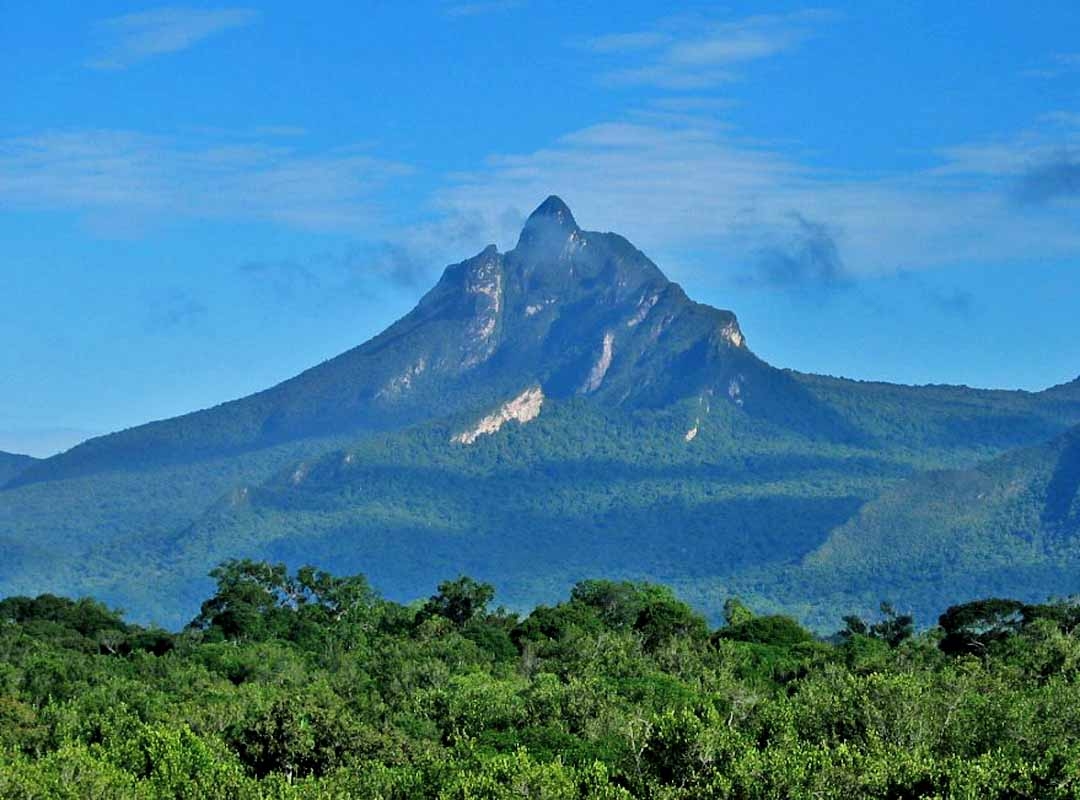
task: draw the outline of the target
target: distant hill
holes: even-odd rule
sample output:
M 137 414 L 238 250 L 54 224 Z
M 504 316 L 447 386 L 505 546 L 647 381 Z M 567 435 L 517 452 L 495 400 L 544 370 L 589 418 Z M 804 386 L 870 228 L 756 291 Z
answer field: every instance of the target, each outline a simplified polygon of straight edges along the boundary
M 927 472 L 900 483 L 867 504 L 806 559 L 799 571 L 800 581 L 808 582 L 838 605 L 846 599 L 864 606 L 876 605 L 879 598 L 899 598 L 926 619 L 958 596 L 1001 595 L 1041 600 L 1052 594 L 1064 596 L 1080 592 L 1080 430 L 1079 426 L 1045 444 L 1016 450 L 969 469 Z
M 552 196 L 530 216 L 514 249 L 503 254 L 491 247 L 447 270 L 414 310 L 370 341 L 264 392 L 196 413 L 99 437 L 14 474 L 0 496 L 0 593 L 85 592 L 122 605 L 138 619 L 182 622 L 206 590 L 205 572 L 222 557 L 253 556 L 320 564 L 338 573 L 363 571 L 389 596 L 402 600 L 428 593 L 434 580 L 466 571 L 506 589 L 504 601 L 523 606 L 556 598 L 580 577 L 603 575 L 658 579 L 673 585 L 715 617 L 728 593 L 738 590 L 765 606 L 787 608 L 808 619 L 827 619 L 836 585 L 816 563 L 863 507 L 924 470 L 965 469 L 1009 451 L 1049 441 L 1080 422 L 1080 381 L 1037 393 L 860 382 L 777 369 L 754 355 L 734 313 L 696 303 L 621 235 L 583 231 L 561 200 Z M 899 559 L 895 579 L 933 573 L 935 563 Z M 805 580 L 805 596 L 824 599 L 797 602 L 789 590 L 793 569 Z M 913 582 L 922 597 L 963 594 L 962 583 L 937 593 Z M 930 548 L 925 559 L 948 557 Z
M 14 454 L 0 451 L 0 487 L 24 471 L 38 460 L 26 455 Z

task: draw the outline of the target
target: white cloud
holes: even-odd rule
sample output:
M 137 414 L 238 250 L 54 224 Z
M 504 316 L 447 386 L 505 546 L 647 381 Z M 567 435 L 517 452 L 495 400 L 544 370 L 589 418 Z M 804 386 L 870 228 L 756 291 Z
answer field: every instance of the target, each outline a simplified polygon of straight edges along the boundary
M 706 89 L 735 79 L 734 66 L 770 57 L 791 49 L 813 34 L 817 26 L 833 16 L 828 12 L 817 10 L 775 15 L 759 15 L 732 21 L 723 21 L 695 16 L 674 18 L 661 22 L 656 29 L 599 36 L 585 41 L 584 48 L 598 55 L 618 62 L 607 67 L 599 76 L 602 83 L 618 86 L 646 86 L 677 91 Z
M 1080 149 L 1080 115 L 1063 112 L 1056 112 L 1042 116 L 1038 127 L 1010 136 L 947 148 L 942 151 L 945 162 L 933 172 L 940 175 L 973 176 L 984 178 L 1005 178 L 1023 174 L 1034 165 L 1057 159 L 1064 153 Z
M 1042 146 L 1022 136 L 996 150 L 970 146 L 945 152 L 940 168 L 903 174 L 862 176 L 813 169 L 777 151 L 726 138 L 723 128 L 700 124 L 609 123 L 578 130 L 537 152 L 492 156 L 484 168 L 458 177 L 437 197 L 441 208 L 457 216 L 481 221 L 488 238 L 507 248 L 513 245 L 515 231 L 506 225 L 507 215 L 520 209 L 527 211 L 551 192 L 562 195 L 585 227 L 623 232 L 640 246 L 662 258 L 665 253 L 697 251 L 701 268 L 715 269 L 733 279 L 739 278 L 780 231 L 789 230 L 793 213 L 827 225 L 849 274 L 857 276 L 962 263 L 1015 261 L 1080 256 L 1080 230 L 1074 216 L 1018 210 L 1009 190 L 1018 165 L 1036 156 Z
M 671 42 L 673 38 L 672 33 L 657 31 L 643 31 L 637 32 L 601 35 L 590 39 L 585 42 L 585 47 L 593 52 L 602 54 L 613 53 L 622 53 L 654 49 Z
M 405 242 L 412 263 L 443 262 L 468 255 L 490 241 L 512 248 L 524 215 L 551 192 L 563 195 L 587 227 L 620 231 L 667 264 L 674 254 L 697 253 L 697 265 L 737 280 L 798 216 L 827 227 L 847 273 L 856 276 L 979 261 L 1016 261 L 1080 255 L 1080 226 L 1076 226 L 1075 160 L 1062 160 L 1060 153 L 1080 153 L 1080 130 L 1066 111 L 1040 121 L 1038 129 L 996 141 L 972 143 L 944 150 L 935 168 L 881 176 L 814 169 L 775 146 L 738 139 L 714 119 L 714 104 L 679 103 L 680 114 L 633 117 L 576 130 L 540 150 L 491 156 L 478 170 L 450 176 L 434 197 L 438 220 L 399 233 L 380 209 L 386 190 L 411 170 L 360 149 L 310 152 L 280 140 L 206 135 L 194 142 L 122 131 L 64 131 L 0 140 L 0 204 L 12 209 L 76 211 L 88 225 L 111 234 L 175 219 L 261 222 Z M 1025 185 L 1027 202 L 1017 202 Z
M 205 39 L 229 30 L 248 26 L 256 22 L 260 16 L 257 11 L 243 8 L 201 9 L 170 7 L 128 14 L 107 19 L 97 23 L 95 30 L 100 46 L 100 52 L 86 65 L 98 69 L 121 69 L 156 56 L 182 51 Z
M 278 144 L 268 145 L 255 140 L 224 143 L 210 139 L 197 144 L 182 144 L 170 138 L 117 130 L 57 131 L 0 141 L 0 203 L 13 209 L 77 211 L 97 227 L 165 221 L 176 218 L 274 222 L 304 229 L 362 231 L 379 217 L 372 199 L 387 182 L 409 172 L 408 166 L 379 159 L 359 149 L 309 153 Z
M 1042 206 L 1074 205 L 1080 198 L 1080 120 L 1075 114 L 1056 112 L 1042 116 L 1044 127 L 1007 139 L 972 144 L 947 150 L 948 163 L 936 171 L 940 174 L 956 175 L 987 181 L 997 181 L 1010 189 L 1014 200 L 1023 205 Z
M 1066 130 L 1072 129 L 1080 134 L 1080 112 L 1074 112 L 1059 110 L 1047 113 L 1040 118 L 1041 122 L 1046 123 L 1052 126 L 1058 126 Z

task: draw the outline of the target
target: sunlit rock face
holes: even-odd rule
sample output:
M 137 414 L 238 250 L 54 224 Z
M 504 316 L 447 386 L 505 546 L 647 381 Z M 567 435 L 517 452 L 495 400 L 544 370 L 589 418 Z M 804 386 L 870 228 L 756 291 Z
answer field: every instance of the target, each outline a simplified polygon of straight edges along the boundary
M 479 437 L 496 433 L 508 422 L 527 423 L 539 416 L 544 398 L 542 390 L 538 387 L 531 387 L 501 406 L 495 411 L 483 417 L 473 426 L 454 436 L 451 442 L 467 445 L 473 444 Z

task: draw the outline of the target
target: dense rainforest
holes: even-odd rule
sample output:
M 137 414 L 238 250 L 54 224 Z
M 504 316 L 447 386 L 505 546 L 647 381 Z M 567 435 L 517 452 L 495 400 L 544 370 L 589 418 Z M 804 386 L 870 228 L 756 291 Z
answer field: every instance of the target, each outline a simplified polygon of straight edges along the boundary
M 282 565 L 245 560 L 225 562 L 212 573 L 217 589 L 179 634 L 133 625 L 101 603 L 46 595 L 0 600 L 0 797 L 7 798 L 675 798 L 1078 798 L 1080 790 L 1080 604 L 1068 598 L 1038 605 L 993 598 L 950 607 L 932 628 L 884 604 L 875 618 L 846 617 L 835 635 L 819 639 L 789 617 L 757 614 L 735 597 L 725 602 L 723 624 L 716 629 L 664 585 L 594 580 L 579 582 L 563 602 L 520 616 L 494 606 L 494 587 L 465 577 L 443 582 L 428 600 L 406 605 L 383 600 L 362 576 L 338 577 L 307 567 L 291 573 Z

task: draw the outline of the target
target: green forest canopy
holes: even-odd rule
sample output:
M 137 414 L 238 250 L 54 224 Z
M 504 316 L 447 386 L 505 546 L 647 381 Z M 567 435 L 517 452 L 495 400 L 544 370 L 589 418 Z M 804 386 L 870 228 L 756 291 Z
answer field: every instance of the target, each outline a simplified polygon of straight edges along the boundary
M 759 616 L 734 597 L 725 606 L 725 623 L 716 630 L 664 585 L 584 580 L 559 605 L 537 607 L 524 619 L 493 606 L 494 587 L 465 577 L 443 582 L 428 600 L 404 606 L 381 599 L 362 576 L 338 577 L 307 567 L 290 574 L 282 564 L 228 561 L 214 571 L 217 588 L 183 632 L 137 627 L 98 602 L 45 595 L 0 600 L 0 797 L 441 798 L 1076 798 L 1080 794 L 1080 605 L 1070 600 L 1037 605 L 992 598 L 949 608 L 932 629 L 917 633 L 913 619 L 884 604 L 877 619 L 845 618 L 845 629 L 823 641 L 786 616 Z

